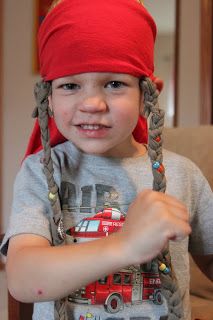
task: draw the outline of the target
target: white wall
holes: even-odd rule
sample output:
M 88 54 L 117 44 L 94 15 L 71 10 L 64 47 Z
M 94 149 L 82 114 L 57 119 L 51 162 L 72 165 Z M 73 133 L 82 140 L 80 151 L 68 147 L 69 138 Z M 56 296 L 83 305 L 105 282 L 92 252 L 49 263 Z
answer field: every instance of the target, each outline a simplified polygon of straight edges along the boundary
M 3 157 L 2 184 L 1 188 L 2 192 L 2 205 L 1 212 L 3 212 L 3 233 L 6 229 L 11 205 L 13 180 L 18 169 L 26 147 L 28 137 L 31 131 L 33 121 L 31 118 L 31 113 L 34 107 L 33 86 L 38 77 L 32 73 L 32 43 L 34 18 L 33 11 L 33 6 L 34 0 L 3 0 L 4 4 L 4 46 L 3 50 L 4 65 L 3 69 L 4 73 L 3 78 L 3 117 L 0 124 L 3 128 Z M 199 16 L 199 0 L 181 0 L 182 9 L 181 26 L 180 78 L 179 91 L 179 124 L 184 126 L 195 125 L 199 123 L 199 53 L 198 48 L 199 30 Z

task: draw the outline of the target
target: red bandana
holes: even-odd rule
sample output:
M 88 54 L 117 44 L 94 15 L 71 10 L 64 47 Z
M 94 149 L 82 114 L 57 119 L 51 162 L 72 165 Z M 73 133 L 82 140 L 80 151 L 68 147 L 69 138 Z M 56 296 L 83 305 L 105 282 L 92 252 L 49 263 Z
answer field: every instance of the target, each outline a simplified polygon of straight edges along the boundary
M 135 0 L 94 0 L 90 1 L 86 0 L 62 0 L 46 17 L 41 26 L 38 37 L 40 68 L 41 77 L 46 81 L 52 80 L 60 77 L 87 72 L 106 72 L 127 73 L 137 77 L 147 76 L 154 80 L 153 74 L 154 68 L 153 64 L 154 44 L 156 33 L 156 26 L 152 18 L 144 7 Z M 140 117 L 138 124 L 133 133 L 136 140 L 141 143 L 147 143 L 147 127 L 146 120 L 142 117 Z M 26 155 L 36 152 L 41 149 L 40 135 L 37 121 L 27 149 Z M 53 146 L 66 140 L 58 131 L 56 127 L 53 119 L 50 119 L 50 129 L 51 145 Z

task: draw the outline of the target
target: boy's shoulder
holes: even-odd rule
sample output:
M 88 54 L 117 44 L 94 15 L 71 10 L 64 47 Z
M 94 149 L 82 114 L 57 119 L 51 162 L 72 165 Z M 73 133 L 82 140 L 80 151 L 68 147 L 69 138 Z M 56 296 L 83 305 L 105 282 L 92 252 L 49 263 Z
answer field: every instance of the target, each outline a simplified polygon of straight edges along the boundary
M 184 185 L 187 186 L 194 190 L 200 191 L 203 189 L 207 188 L 209 193 L 211 189 L 208 181 L 200 167 L 190 159 L 182 155 L 163 149 L 163 162 L 165 169 L 165 173 L 168 183 L 179 185 L 182 189 Z
M 65 155 L 74 154 L 73 150 L 71 150 L 72 148 L 71 143 L 68 141 L 67 141 L 50 148 L 51 149 L 51 155 L 53 162 L 57 162 L 57 159 L 60 158 L 64 157 Z M 44 154 L 44 150 L 42 148 L 42 150 L 34 154 L 28 155 L 24 160 L 22 164 L 23 165 L 33 165 L 42 164 L 45 156 Z
M 181 167 L 182 166 L 186 168 L 190 168 L 192 169 L 199 170 L 198 166 L 191 160 L 188 158 L 182 155 L 166 149 L 163 149 L 163 160 L 164 164 L 170 167 L 175 166 Z
M 184 156 L 168 150 L 167 149 L 163 149 L 163 163 L 165 168 L 166 174 L 165 172 L 166 176 L 171 176 L 176 177 L 179 179 L 177 180 L 182 179 L 184 180 L 188 178 L 192 181 L 197 181 L 198 184 L 202 179 L 206 180 L 206 179 L 200 168 L 190 159 Z

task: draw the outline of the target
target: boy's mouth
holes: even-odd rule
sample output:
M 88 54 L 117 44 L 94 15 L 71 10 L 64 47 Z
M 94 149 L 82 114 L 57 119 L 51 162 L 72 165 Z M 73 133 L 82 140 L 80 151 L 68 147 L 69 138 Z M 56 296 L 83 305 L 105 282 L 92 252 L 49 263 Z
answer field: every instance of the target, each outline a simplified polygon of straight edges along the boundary
M 109 127 L 104 125 L 98 124 L 82 124 L 78 125 L 81 129 L 86 130 L 98 130 L 106 128 L 110 128 Z
M 89 124 L 83 123 L 85 124 L 81 124 L 77 125 L 78 131 L 80 136 L 84 138 L 98 138 L 96 139 L 104 138 L 107 136 L 111 127 L 101 124 Z

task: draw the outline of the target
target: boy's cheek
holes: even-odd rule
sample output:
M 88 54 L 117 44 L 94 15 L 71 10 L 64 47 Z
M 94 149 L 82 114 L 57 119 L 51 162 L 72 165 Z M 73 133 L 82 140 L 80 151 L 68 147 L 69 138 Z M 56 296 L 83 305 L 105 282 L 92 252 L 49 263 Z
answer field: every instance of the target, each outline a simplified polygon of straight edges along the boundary
M 121 129 L 123 128 L 128 130 L 133 131 L 137 124 L 139 116 L 139 114 L 138 110 L 134 112 L 133 113 L 133 109 L 131 113 L 120 114 L 118 122 L 118 124 Z

